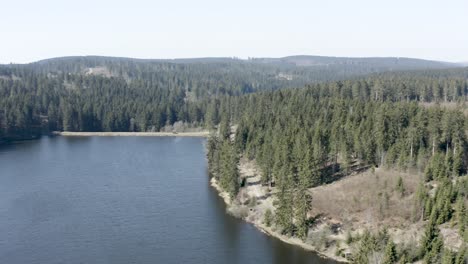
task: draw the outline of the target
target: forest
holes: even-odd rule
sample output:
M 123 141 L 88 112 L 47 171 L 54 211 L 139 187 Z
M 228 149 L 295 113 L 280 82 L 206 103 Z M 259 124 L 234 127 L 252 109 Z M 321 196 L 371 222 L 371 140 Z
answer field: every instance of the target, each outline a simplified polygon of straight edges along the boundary
M 261 184 L 275 187 L 275 210 L 268 213 L 267 222 L 280 228 L 285 235 L 306 239 L 310 225 L 309 212 L 314 205 L 311 188 L 328 184 L 360 171 L 372 171 L 378 168 L 393 169 L 423 175 L 414 199 L 414 221 L 424 222 L 424 232 L 416 253 L 398 248 L 385 230 L 378 233 L 368 231 L 351 239 L 358 247 L 351 260 L 356 263 L 370 263 L 371 252 L 385 252 L 384 263 L 411 262 L 422 260 L 426 263 L 466 263 L 466 246 L 456 250 L 446 248 L 438 227 L 449 222 L 466 244 L 468 240 L 468 181 L 466 177 L 468 166 L 468 124 L 466 104 L 468 100 L 468 69 L 419 60 L 322 58 L 298 56 L 279 59 L 253 58 L 246 61 L 233 58 L 217 58 L 177 60 L 144 60 L 98 57 L 70 57 L 47 60 L 25 65 L 0 65 L 0 142 L 36 138 L 54 131 L 159 131 L 178 122 L 215 131 L 207 142 L 209 169 L 224 190 L 234 199 L 242 187 L 238 166 L 242 158 L 257 162 L 261 172 Z M 405 194 L 403 180 L 396 185 L 401 194 Z
M 414 100 L 425 102 L 443 102 L 466 101 L 466 89 L 467 69 L 445 69 L 455 66 L 442 63 L 411 59 L 377 58 L 361 59 L 303 56 L 278 59 L 251 59 L 246 61 L 233 58 L 217 58 L 174 60 L 144 60 L 104 57 L 68 57 L 51 59 L 23 65 L 0 65 L 0 139 L 11 140 L 34 138 L 52 131 L 158 131 L 165 126 L 180 121 L 200 127 L 217 124 L 220 103 L 245 94 L 311 85 L 317 96 L 370 99 L 379 101 Z M 399 70 L 420 70 L 415 72 L 378 73 Z M 350 78 L 358 80 L 344 80 Z
M 233 163 L 239 164 L 239 156 L 255 161 L 260 166 L 262 185 L 275 186 L 276 204 L 274 214 L 268 213 L 268 222 L 274 222 L 283 234 L 306 239 L 310 224 L 307 212 L 314 203 L 309 191 L 312 187 L 328 184 L 358 171 L 383 168 L 422 174 L 423 178 L 414 197 L 414 208 L 413 221 L 424 221 L 426 227 L 417 252 L 408 253 L 405 249 L 397 250 L 395 244 L 386 232 L 375 234 L 368 232 L 359 237 L 359 248 L 351 260 L 356 263 L 372 263 L 369 256 L 373 252 L 385 251 L 387 263 L 404 263 L 422 260 L 426 263 L 466 263 L 466 245 L 457 253 L 445 248 L 438 226 L 447 223 L 457 227 L 459 236 L 467 243 L 468 239 L 466 206 L 468 201 L 466 176 L 468 165 L 468 119 L 466 114 L 467 88 L 465 73 L 456 71 L 437 76 L 432 73 L 402 74 L 379 74 L 363 79 L 309 85 L 305 88 L 256 93 L 224 101 L 221 105 L 219 133 L 208 141 L 208 158 L 212 174 L 232 197 L 236 197 L 240 188 L 239 173 Z M 395 187 L 404 193 L 403 178 Z M 235 123 L 235 137 L 231 135 L 231 126 Z

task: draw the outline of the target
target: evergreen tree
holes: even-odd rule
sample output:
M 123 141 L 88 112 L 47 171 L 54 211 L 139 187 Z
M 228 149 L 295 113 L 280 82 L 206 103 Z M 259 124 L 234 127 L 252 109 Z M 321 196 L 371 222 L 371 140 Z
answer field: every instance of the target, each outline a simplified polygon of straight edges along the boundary
M 307 194 L 307 190 L 302 186 L 296 193 L 294 204 L 296 205 L 294 209 L 295 213 L 295 220 L 297 228 L 297 236 L 303 240 L 307 238 L 308 231 L 307 216 L 308 211 L 311 209 L 311 198 L 309 194 Z
M 268 227 L 270 227 L 272 223 L 273 219 L 272 213 L 270 209 L 267 209 L 264 215 L 264 224 Z
M 437 216 L 434 209 L 429 221 L 426 225 L 425 231 L 422 238 L 420 245 L 420 256 L 423 257 L 426 263 L 439 263 L 441 258 L 441 254 L 443 247 L 443 241 L 436 223 L 437 219 Z
M 293 220 L 294 215 L 293 204 L 293 193 L 291 177 L 284 168 L 281 170 L 281 174 L 280 178 L 282 178 L 278 183 L 278 187 L 279 191 L 277 195 L 278 205 L 276 211 L 276 224 L 283 229 L 283 233 L 291 235 L 294 229 Z
M 458 223 L 459 235 L 463 237 L 466 230 L 467 220 L 467 213 L 464 200 L 460 195 L 457 200 L 456 207 L 456 218 Z
M 453 252 L 449 250 L 445 249 L 443 252 L 442 260 L 441 263 L 444 264 L 454 264 L 455 258 L 455 256 Z
M 220 162 L 221 166 L 220 175 L 220 184 L 222 188 L 230 194 L 231 199 L 235 197 L 239 190 L 239 177 L 238 164 L 239 160 L 235 148 L 231 146 L 230 140 L 223 140 L 220 151 Z
M 466 260 L 467 254 L 467 249 L 466 245 L 459 249 L 459 250 L 456 256 L 454 264 L 466 264 L 467 262 L 467 258 Z
M 398 257 L 397 250 L 396 252 L 396 247 L 393 241 L 391 240 L 389 240 L 386 247 L 385 246 L 385 251 L 384 258 L 382 263 L 385 264 L 390 264 L 397 263 Z
M 401 176 L 399 176 L 396 187 L 397 192 L 400 194 L 400 197 L 403 197 L 405 192 L 405 190 L 403 180 Z

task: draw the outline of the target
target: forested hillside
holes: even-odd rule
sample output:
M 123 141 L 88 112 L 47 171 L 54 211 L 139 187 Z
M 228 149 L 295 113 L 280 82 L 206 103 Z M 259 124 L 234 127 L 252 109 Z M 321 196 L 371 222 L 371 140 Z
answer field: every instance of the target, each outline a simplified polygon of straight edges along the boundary
M 400 169 L 415 168 L 422 172 L 426 171 L 427 181 L 453 175 L 457 176 L 465 173 L 468 165 L 467 140 L 468 121 L 461 108 L 457 109 L 447 109 L 440 106 L 428 107 L 422 106 L 415 102 L 397 102 L 373 100 L 367 97 L 354 99 L 344 96 L 321 96 L 316 86 L 304 89 L 284 90 L 275 92 L 254 94 L 225 102 L 226 105 L 219 114 L 221 122 L 219 143 L 213 145 L 218 150 L 224 140 L 229 138 L 228 124 L 233 123 L 237 125 L 234 147 L 250 159 L 255 159 L 264 171 L 263 182 L 277 181 L 281 183 L 284 175 L 293 174 L 295 180 L 299 180 L 301 174 L 308 179 L 303 181 L 307 187 L 333 181 L 333 177 L 342 176 L 334 173 L 340 171 L 344 174 L 357 167 L 379 167 L 383 166 L 396 167 Z M 335 82 L 329 86 L 337 86 Z
M 388 233 L 367 232 L 349 244 L 349 248 L 354 247 L 352 261 L 356 263 L 381 263 L 371 261 L 371 255 L 385 254 L 391 261 L 383 263 L 395 263 L 399 260 L 411 262 L 421 259 L 428 263 L 464 263 L 468 238 L 468 215 L 466 209 L 468 203 L 466 174 L 468 167 L 468 119 L 465 113 L 467 97 L 467 82 L 466 69 L 442 73 L 431 72 L 378 74 L 364 79 L 311 85 L 306 88 L 258 93 L 235 98 L 221 104 L 219 135 L 211 138 L 208 143 L 210 169 L 222 188 L 235 198 L 241 188 L 238 171 L 231 164 L 239 164 L 239 157 L 255 161 L 261 172 L 261 183 L 266 186 L 274 186 L 275 202 L 274 212 L 265 213 L 265 220 L 286 235 L 298 237 L 306 241 L 311 224 L 308 212 L 314 205 L 314 196 L 310 197 L 312 187 L 330 183 L 352 174 L 378 169 L 393 170 L 411 173 L 408 179 L 400 177 L 395 188 L 387 188 L 387 181 L 381 186 L 375 184 L 374 188 L 382 188 L 375 199 L 380 203 L 380 217 L 387 215 L 397 215 L 398 201 L 394 202 L 394 212 L 389 206 L 390 195 L 395 193 L 402 201 L 409 198 L 412 210 L 408 219 L 394 225 L 402 227 L 402 222 L 425 224 L 425 230 L 420 240 L 405 248 L 400 244 L 398 250 Z M 438 227 L 447 223 L 454 228 L 455 236 L 463 239 L 465 246 L 444 248 L 444 241 Z M 405 191 L 405 182 L 417 180 L 419 175 L 423 176 L 416 193 Z M 234 141 L 231 135 L 231 126 L 236 125 Z M 439 102 L 430 107 L 420 102 Z M 448 102 L 459 103 L 448 107 L 443 104 Z M 361 197 L 371 190 L 362 190 Z
M 252 58 L 249 60 L 256 62 L 268 64 L 286 65 L 305 66 L 322 66 L 327 65 L 329 66 L 338 65 L 345 66 L 343 65 L 362 67 L 367 70 L 372 69 L 375 71 L 404 70 L 428 68 L 441 68 L 441 66 L 448 67 L 452 67 L 457 66 L 457 64 L 416 59 L 409 58 L 387 57 L 373 57 L 363 58 L 341 57 L 311 56 L 303 55 L 299 55 L 297 56 L 291 56 L 280 58 Z
M 220 98 L 233 97 L 255 92 L 277 90 L 282 88 L 301 87 L 305 85 L 360 76 L 375 72 L 410 69 L 427 69 L 419 73 L 400 73 L 379 75 L 356 82 L 344 81 L 312 86 L 320 96 L 337 96 L 367 98 L 375 100 L 388 100 L 451 101 L 466 100 L 466 69 L 442 70 L 426 70 L 436 68 L 445 68 L 455 66 L 444 63 L 410 59 L 374 58 L 363 59 L 299 56 L 280 59 L 251 59 L 247 61 L 227 58 L 184 59 L 176 60 L 145 60 L 104 57 L 68 57 L 46 60 L 24 65 L 0 65 L 0 138 L 12 140 L 16 139 L 33 138 L 53 130 L 80 131 L 159 131 L 162 127 L 181 121 L 196 126 L 204 126 L 207 121 L 212 125 L 217 124 Z

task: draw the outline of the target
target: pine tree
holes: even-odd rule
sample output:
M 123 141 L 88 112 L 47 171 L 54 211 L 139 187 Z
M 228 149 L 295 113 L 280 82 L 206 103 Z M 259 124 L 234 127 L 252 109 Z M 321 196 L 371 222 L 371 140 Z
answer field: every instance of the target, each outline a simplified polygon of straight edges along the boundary
M 426 263 L 437 264 L 441 262 L 443 247 L 443 241 L 440 235 L 439 235 L 432 241 L 431 246 L 431 250 L 425 255 L 424 259 Z
M 400 197 L 403 197 L 405 192 L 405 189 L 402 177 L 400 176 L 399 176 L 396 187 L 397 192 L 400 194 Z
M 312 152 L 307 144 L 306 146 L 302 146 L 305 148 L 304 153 L 299 160 L 298 171 L 298 175 L 299 185 L 307 188 L 311 186 L 316 186 L 320 184 L 320 174 L 318 170 L 316 161 L 313 159 Z
M 229 122 L 227 117 L 223 116 L 221 122 L 219 126 L 219 134 L 222 140 L 227 139 L 229 139 L 231 133 L 230 131 L 230 127 Z
M 393 241 L 391 240 L 389 240 L 385 249 L 385 253 L 384 258 L 382 263 L 385 264 L 391 264 L 396 263 L 398 259 L 398 255 L 396 249 L 396 247 Z
M 454 254 L 451 250 L 446 249 L 443 251 L 442 260 L 441 264 L 454 264 L 455 259 L 455 255 Z
M 402 264 L 406 264 L 411 262 L 409 258 L 407 253 L 405 252 L 404 252 L 400 259 L 400 262 L 398 263 Z
M 370 233 L 367 229 L 361 237 L 360 242 L 357 253 L 356 254 L 353 260 L 353 263 L 360 264 L 368 264 L 369 262 L 368 256 L 375 248 L 375 242 L 373 237 L 371 233 Z
M 420 245 L 420 256 L 425 258 L 426 263 L 437 263 L 440 259 L 441 252 L 443 248 L 443 242 L 436 222 L 437 220 L 437 214 L 434 212 L 437 210 L 433 210 L 429 221 L 426 226 Z
M 463 153 L 461 149 L 462 148 L 455 148 L 455 152 L 453 156 L 453 165 L 452 170 L 455 175 L 458 176 L 462 173 L 463 163 Z
M 460 236 L 463 236 L 465 232 L 466 228 L 467 220 L 467 214 L 464 200 L 460 195 L 457 200 L 456 207 L 456 217 L 458 224 L 459 232 Z
M 215 178 L 219 180 L 220 174 L 220 150 L 219 141 L 217 137 L 212 135 L 208 138 L 207 145 L 207 153 L 209 169 L 211 173 Z
M 307 238 L 308 231 L 307 218 L 307 214 L 311 207 L 311 197 L 307 192 L 306 188 L 302 185 L 296 193 L 294 204 L 295 204 L 295 220 L 297 228 L 297 236 L 303 240 Z
M 263 146 L 261 150 L 260 157 L 260 166 L 262 171 L 261 178 L 262 183 L 266 184 L 271 182 L 272 180 L 274 161 L 272 154 L 273 149 L 271 145 L 272 144 L 268 142 L 263 145 Z
M 271 226 L 273 220 L 273 216 L 271 210 L 269 209 L 267 209 L 264 215 L 264 221 L 263 221 L 266 226 L 269 227 Z
M 414 214 L 414 218 L 415 220 L 419 220 L 424 218 L 425 214 L 424 209 L 425 211 L 426 200 L 428 199 L 428 195 L 425 187 L 423 183 L 421 182 L 420 182 L 416 191 L 415 197 Z
M 279 191 L 277 195 L 278 202 L 278 206 L 276 210 L 276 224 L 283 229 L 283 233 L 287 234 L 292 235 L 293 229 L 294 228 L 293 223 L 294 210 L 293 209 L 293 189 L 292 180 L 290 175 L 288 175 L 287 171 L 283 167 L 281 179 L 278 183 L 278 187 Z
M 468 263 L 466 261 L 467 253 L 467 249 L 466 245 L 459 249 L 459 250 L 456 256 L 454 264 L 464 264 Z
M 235 197 L 237 195 L 239 188 L 239 177 L 238 164 L 239 160 L 235 149 L 233 145 L 228 140 L 224 140 L 221 147 L 220 154 L 220 162 L 221 166 L 220 173 L 220 184 L 222 188 L 230 194 L 231 198 Z

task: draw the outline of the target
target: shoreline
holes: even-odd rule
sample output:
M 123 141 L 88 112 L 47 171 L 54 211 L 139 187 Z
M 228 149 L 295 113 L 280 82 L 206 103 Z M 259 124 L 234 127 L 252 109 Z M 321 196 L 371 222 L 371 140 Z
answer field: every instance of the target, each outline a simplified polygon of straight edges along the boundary
M 154 137 L 209 137 L 209 131 L 189 132 L 176 132 L 178 133 L 170 132 L 74 132 L 66 131 L 62 132 L 58 131 L 53 131 L 52 135 L 62 136 L 69 137 L 83 137 L 102 136 L 106 137 L 107 136 L 136 136 L 141 137 L 139 136 Z
M 339 263 L 348 263 L 347 259 L 334 255 L 327 251 L 321 251 L 312 245 L 306 243 L 299 239 L 300 238 L 286 236 L 279 233 L 262 223 L 261 221 L 255 220 L 247 216 L 248 217 L 238 217 L 245 221 L 251 224 L 255 227 L 261 232 L 265 234 L 280 240 L 291 245 L 298 246 L 308 251 L 312 251 L 320 257 L 326 259 L 330 259 L 338 262 Z M 232 212 L 231 209 L 233 209 L 233 205 L 228 193 L 222 190 L 217 181 L 213 176 L 210 180 L 210 185 L 217 191 L 219 196 L 223 199 L 226 205 L 226 211 L 230 213 Z

